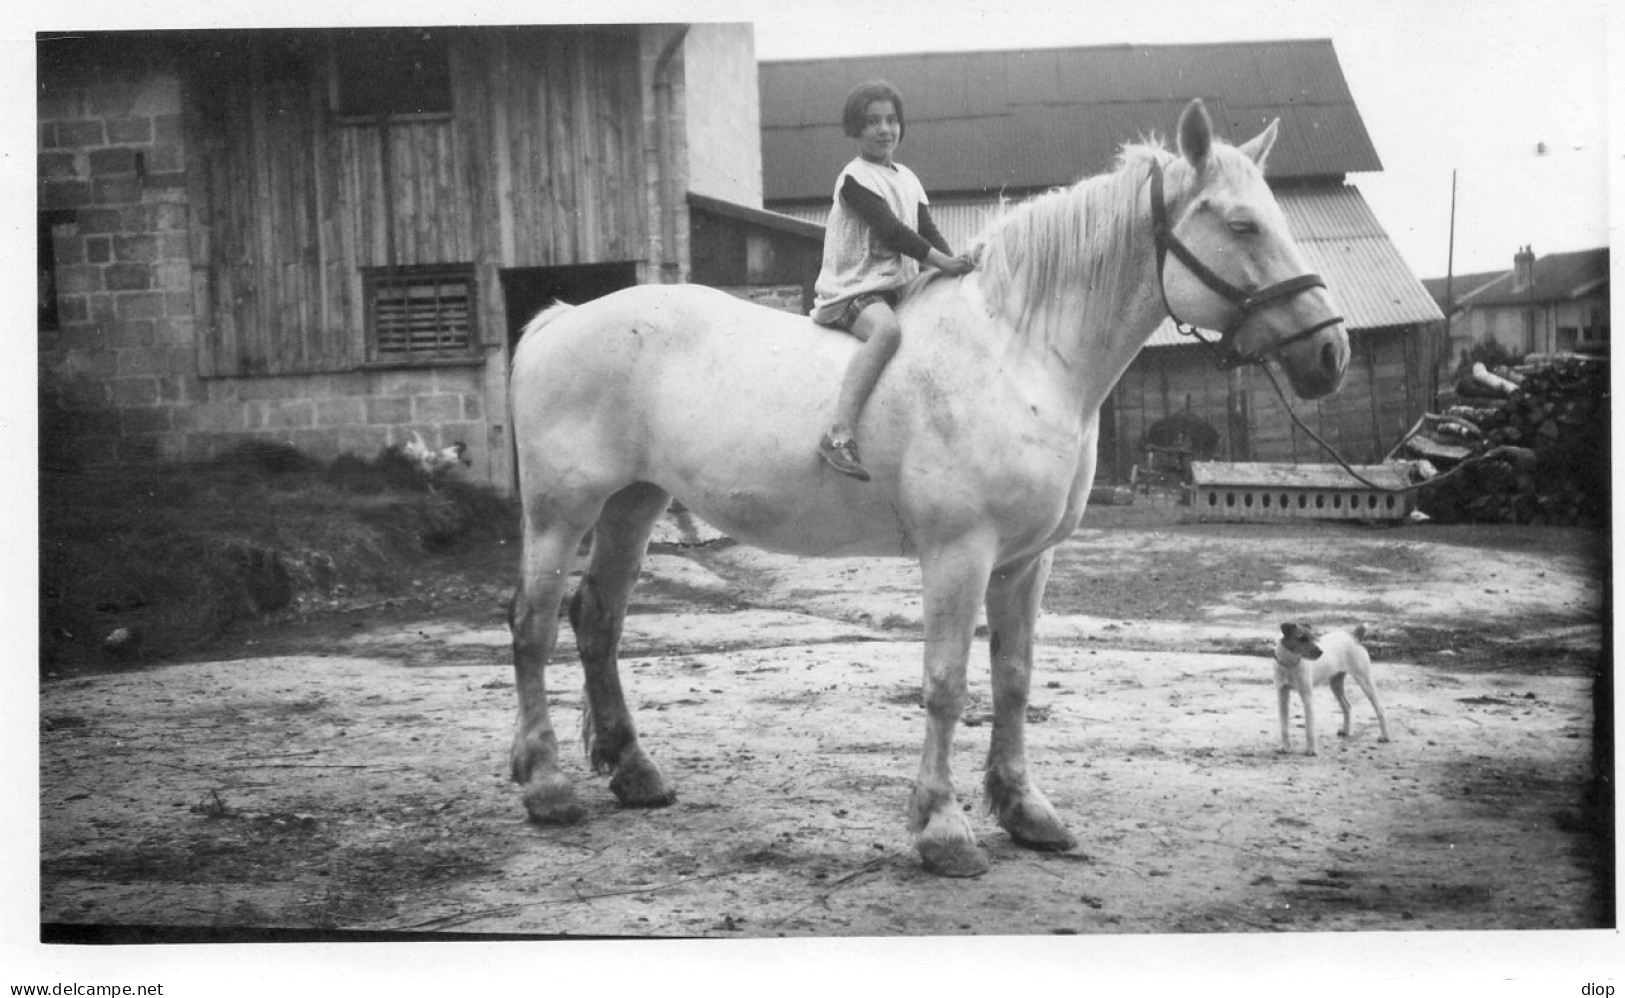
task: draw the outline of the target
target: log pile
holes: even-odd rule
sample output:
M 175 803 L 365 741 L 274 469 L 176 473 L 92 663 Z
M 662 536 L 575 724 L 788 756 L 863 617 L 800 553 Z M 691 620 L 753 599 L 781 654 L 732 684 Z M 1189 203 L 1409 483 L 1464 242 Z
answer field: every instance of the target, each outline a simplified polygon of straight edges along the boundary
M 1428 478 L 1440 477 L 1419 491 L 1418 509 L 1440 522 L 1521 523 L 1567 525 L 1600 525 L 1606 522 L 1609 502 L 1609 426 L 1608 369 L 1606 360 L 1572 355 L 1530 358 L 1522 365 L 1491 370 L 1478 363 L 1441 396 L 1441 413 L 1428 413 L 1399 448 L 1418 461 Z

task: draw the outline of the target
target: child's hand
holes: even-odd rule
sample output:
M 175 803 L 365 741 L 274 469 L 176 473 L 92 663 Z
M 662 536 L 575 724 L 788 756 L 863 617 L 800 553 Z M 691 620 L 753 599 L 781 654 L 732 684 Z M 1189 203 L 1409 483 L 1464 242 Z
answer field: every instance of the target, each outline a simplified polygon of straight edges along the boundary
M 975 269 L 976 263 L 974 256 L 970 254 L 961 254 L 949 259 L 946 266 L 941 269 L 946 273 L 956 276 L 966 274 Z

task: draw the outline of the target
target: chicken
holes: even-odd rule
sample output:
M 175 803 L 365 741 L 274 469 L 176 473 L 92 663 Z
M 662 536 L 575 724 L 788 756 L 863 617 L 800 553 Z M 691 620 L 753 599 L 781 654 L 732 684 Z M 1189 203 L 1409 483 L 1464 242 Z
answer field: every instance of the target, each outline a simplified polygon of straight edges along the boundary
M 460 440 L 447 447 L 436 450 L 429 447 L 415 429 L 411 434 L 412 439 L 400 447 L 401 454 L 427 479 L 431 481 L 460 464 L 468 467 L 472 463 L 465 444 Z
M 144 658 L 144 634 L 138 627 L 117 627 L 104 638 L 102 645 L 103 650 L 110 658 L 120 661 L 138 660 Z

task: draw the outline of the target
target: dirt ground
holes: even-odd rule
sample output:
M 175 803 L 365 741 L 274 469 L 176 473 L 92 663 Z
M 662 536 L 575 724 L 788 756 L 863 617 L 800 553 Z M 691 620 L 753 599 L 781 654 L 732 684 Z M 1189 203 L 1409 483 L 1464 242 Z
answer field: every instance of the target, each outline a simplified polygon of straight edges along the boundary
M 1591 674 L 1603 644 L 1606 533 L 1550 528 L 1207 523 L 1144 501 L 1094 510 L 1059 552 L 1041 626 L 1029 732 L 1034 775 L 1081 841 L 1073 853 L 1020 850 L 980 808 L 979 769 L 988 737 L 986 649 L 973 658 L 972 702 L 956 740 L 955 774 L 993 868 L 974 881 L 935 879 L 920 868 L 902 821 L 923 734 L 920 608 L 916 568 L 900 560 L 801 561 L 711 540 L 674 519 L 652 550 L 626 631 L 622 674 L 646 745 L 680 794 L 665 810 L 622 810 L 576 752 L 569 755 L 589 817 L 568 829 L 531 826 L 505 770 L 515 702 L 504 615 L 517 551 L 495 543 L 443 559 L 394 599 L 306 606 L 302 614 L 236 631 L 204 660 L 47 677 L 41 689 L 41 922 L 57 926 L 170 926 L 636 937 L 760 937 L 1594 928 L 1612 922 L 1611 897 L 1584 819 L 1593 734 Z M 1280 754 L 1268 652 L 1280 620 L 1366 625 L 1394 741 L 1380 744 L 1374 713 L 1357 690 L 1352 738 L 1338 739 L 1331 693 L 1320 690 L 1321 755 Z M 579 671 L 567 623 L 551 678 L 556 724 L 568 734 L 580 713 Z

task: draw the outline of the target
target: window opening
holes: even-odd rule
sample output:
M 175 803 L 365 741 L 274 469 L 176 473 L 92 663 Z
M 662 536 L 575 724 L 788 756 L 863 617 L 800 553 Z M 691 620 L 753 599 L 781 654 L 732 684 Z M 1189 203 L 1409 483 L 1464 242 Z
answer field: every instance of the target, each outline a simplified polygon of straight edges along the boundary
M 452 268 L 379 268 L 365 271 L 368 313 L 369 361 L 405 360 L 468 356 L 477 342 L 474 332 L 474 277 L 471 265 Z

